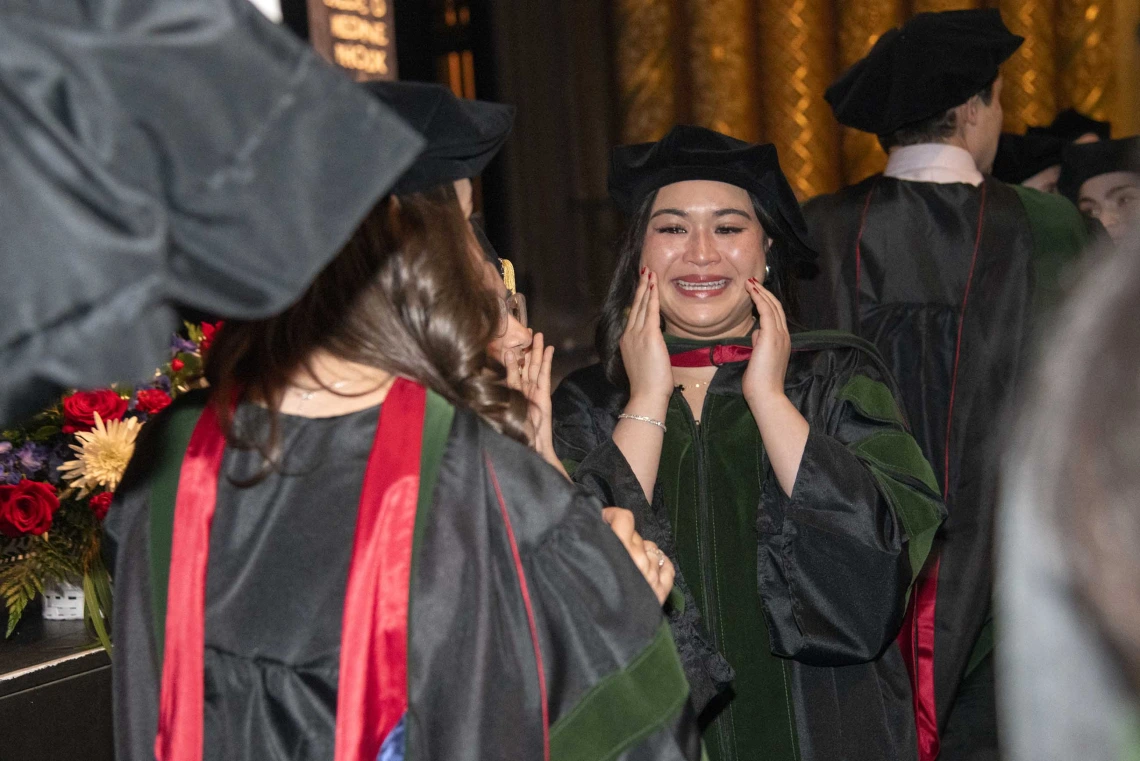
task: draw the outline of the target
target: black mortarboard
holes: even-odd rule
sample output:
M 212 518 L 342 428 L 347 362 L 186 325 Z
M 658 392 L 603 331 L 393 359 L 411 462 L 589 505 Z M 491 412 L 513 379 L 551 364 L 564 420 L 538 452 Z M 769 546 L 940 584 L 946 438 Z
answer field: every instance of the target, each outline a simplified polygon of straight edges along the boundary
M 1062 163 L 1062 172 L 1059 182 L 1059 191 L 1075 203 L 1078 199 L 1081 186 L 1089 179 L 1112 172 L 1124 171 L 1140 173 L 1140 136 L 1122 139 L 1106 140 L 1083 144 L 1069 144 L 1064 149 Z
M 1053 136 L 1071 142 L 1089 133 L 1095 134 L 1100 140 L 1108 140 L 1111 136 L 1111 123 L 1094 119 L 1079 112 L 1072 108 L 1068 108 L 1059 113 L 1050 125 L 1046 127 L 1031 127 L 1027 130 L 1027 134 L 1040 134 Z
M 1052 135 L 1039 133 L 1029 133 L 1022 135 L 1003 133 L 1000 138 L 992 174 L 996 179 L 1012 184 L 1019 184 L 1048 168 L 1060 165 L 1062 158 L 1062 151 L 1066 144 L 1065 140 Z
M 648 195 L 666 185 L 688 180 L 710 180 L 723 182 L 743 188 L 756 196 L 761 206 L 779 229 L 766 231 L 774 238 L 783 239 L 800 257 L 815 258 L 798 202 L 779 165 L 776 148 L 770 144 L 751 144 L 702 127 L 677 125 L 658 142 L 619 146 L 613 150 L 608 186 L 611 196 L 623 211 L 632 216 Z
M 504 144 L 512 128 L 515 108 L 509 105 L 458 98 L 444 85 L 410 82 L 373 81 L 362 85 L 426 138 L 427 144 L 424 150 L 393 188 L 392 193 L 401 194 L 424 191 L 436 186 L 479 175 Z
M 969 100 L 997 77 L 1000 65 L 1012 55 L 1025 39 L 1007 30 L 997 9 L 982 9 L 917 14 L 900 28 L 892 29 L 883 34 L 867 55 L 849 68 L 826 90 L 825 97 L 841 124 L 877 135 L 888 135 L 901 128 L 938 115 Z

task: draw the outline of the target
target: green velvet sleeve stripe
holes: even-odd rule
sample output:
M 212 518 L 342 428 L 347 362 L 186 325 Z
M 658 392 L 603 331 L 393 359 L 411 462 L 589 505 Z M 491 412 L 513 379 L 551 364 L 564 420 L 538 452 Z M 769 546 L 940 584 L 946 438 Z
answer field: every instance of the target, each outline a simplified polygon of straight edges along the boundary
M 166 422 L 166 432 L 151 488 L 149 521 L 150 577 L 152 612 L 155 634 L 156 648 L 160 661 L 164 650 L 166 607 L 175 505 L 182 464 L 191 436 L 205 406 L 204 402 L 197 404 L 183 404 L 172 407 Z
M 905 427 L 904 419 L 893 395 L 888 387 L 863 375 L 854 375 L 840 391 L 837 398 L 841 401 L 849 401 L 865 416 L 875 420 L 892 423 Z
M 625 668 L 604 678 L 582 698 L 571 712 L 557 721 L 551 728 L 551 761 L 609 761 L 659 729 L 681 711 L 688 696 L 688 685 L 667 624 L 662 624 L 654 638 L 642 653 Z
M 933 470 L 914 438 L 902 428 L 901 415 L 889 389 L 881 383 L 857 374 L 839 392 L 838 398 L 851 403 L 860 414 L 870 419 L 893 424 L 849 445 L 849 449 L 871 470 L 881 492 L 890 504 L 907 535 L 908 556 L 912 572 L 912 583 L 924 565 L 932 547 L 935 535 L 945 516 L 945 510 L 939 498 L 939 486 Z
M 579 461 L 568 459 L 562 459 L 561 462 L 568 475 L 573 476 L 580 465 Z
M 912 436 L 900 430 L 883 429 L 855 443 L 852 448 L 860 458 L 888 474 L 899 478 L 908 480 L 913 484 L 921 484 L 936 496 L 939 490 L 937 480 L 932 468 Z
M 450 433 L 455 413 L 454 407 L 441 396 L 430 390 L 427 392 L 421 448 L 420 479 L 418 495 L 418 503 L 413 542 L 413 568 L 423 535 L 429 522 L 435 487 Z

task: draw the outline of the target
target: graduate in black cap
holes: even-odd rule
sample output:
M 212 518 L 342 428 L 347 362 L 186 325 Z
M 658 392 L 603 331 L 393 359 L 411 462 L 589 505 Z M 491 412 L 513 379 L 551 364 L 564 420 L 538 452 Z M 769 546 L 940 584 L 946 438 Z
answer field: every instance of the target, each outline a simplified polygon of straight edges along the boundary
M 556 469 L 562 470 L 562 465 L 554 452 L 551 435 L 550 387 L 554 347 L 545 346 L 543 334 L 528 328 L 525 296 L 518 292 L 513 263 L 500 257 L 484 233 L 481 220 L 475 213 L 472 182 L 498 153 L 511 131 L 515 110 L 513 106 L 457 98 L 443 85 L 405 82 L 371 82 L 363 86 L 429 138 L 431 144 L 426 152 L 396 185 L 396 193 L 414 192 L 452 184 L 455 198 L 471 226 L 484 258 L 485 282 L 502 304 L 502 325 L 488 349 L 489 355 L 506 368 L 508 385 L 524 393 L 530 403 L 529 413 L 533 447 Z
M 294 306 L 267 320 L 226 322 L 205 357 L 210 389 L 185 395 L 145 428 L 106 523 L 109 550 L 115 557 L 115 709 L 117 756 L 120 761 L 305 760 L 659 759 L 697 761 L 702 752 L 681 662 L 660 608 L 673 580 L 657 549 L 634 533 L 632 515 L 610 528 L 600 502 L 573 486 L 528 447 L 526 399 L 505 385 L 501 367 L 487 367 L 487 349 L 502 325 L 502 305 L 486 285 L 484 264 L 452 183 L 481 170 L 505 137 L 511 114 L 505 107 L 460 101 L 444 91 L 389 84 L 379 89 L 409 96 L 411 105 L 388 98 L 428 139 L 424 155 L 367 217 L 345 247 Z
M 1068 143 L 1082 144 L 1111 139 L 1111 123 L 1094 119 L 1071 108 L 1059 112 L 1049 126 L 1028 127 L 1026 135 L 1046 135 L 1058 138 Z
M 1069 145 L 1064 151 L 1060 183 L 1061 192 L 1077 204 L 1081 213 L 1101 224 L 1112 239 L 1117 241 L 1134 230 L 1140 215 L 1140 137 Z
M 679 569 L 670 616 L 712 760 L 786 761 L 914 759 L 915 743 L 907 674 L 895 641 L 909 589 L 943 517 L 933 472 L 905 427 L 888 372 L 867 343 L 843 333 L 796 333 L 792 268 L 814 257 L 795 198 L 769 145 L 752 145 L 700 127 L 677 126 L 659 142 L 616 148 L 609 181 L 611 195 L 630 218 L 598 332 L 600 363 L 571 374 L 554 393 L 555 446 L 575 480 L 609 503 L 633 509 L 639 530 L 674 559 Z
M 1028 132 L 1023 135 L 1003 133 L 1000 138 L 992 173 L 994 178 L 1009 184 L 1020 185 L 1047 193 L 1056 193 L 1061 170 L 1061 155 L 1067 141 L 1055 136 Z
M 820 249 L 819 273 L 802 282 L 803 318 L 812 327 L 846 329 L 875 343 L 899 383 L 911 428 L 935 470 L 949 516 L 912 601 L 902 641 L 912 671 L 921 759 L 950 761 L 996 750 L 992 671 L 991 558 L 997 437 L 1001 412 L 1016 387 L 1022 349 L 1031 337 L 1035 313 L 1055 297 L 1059 272 L 1086 242 L 1085 225 L 1067 199 L 984 177 L 995 157 L 1002 125 L 1000 66 L 1023 42 L 1006 28 L 997 9 L 923 13 L 886 34 L 825 93 L 840 124 L 876 134 L 890 155 L 885 173 L 805 204 L 805 217 Z

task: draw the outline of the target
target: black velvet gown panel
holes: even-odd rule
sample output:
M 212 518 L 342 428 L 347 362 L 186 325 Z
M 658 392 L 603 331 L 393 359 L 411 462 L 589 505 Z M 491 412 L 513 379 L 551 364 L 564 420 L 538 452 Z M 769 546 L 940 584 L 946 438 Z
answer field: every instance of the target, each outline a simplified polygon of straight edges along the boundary
M 252 485 L 243 484 L 261 473 L 263 460 L 259 452 L 227 448 L 212 529 L 206 591 L 204 745 L 204 761 L 286 761 L 333 758 L 342 612 L 363 475 L 377 425 L 378 407 L 342 416 L 314 419 L 284 415 L 280 416 L 281 466 Z M 239 408 L 237 421 L 243 433 L 262 430 L 268 418 L 265 410 L 247 405 Z

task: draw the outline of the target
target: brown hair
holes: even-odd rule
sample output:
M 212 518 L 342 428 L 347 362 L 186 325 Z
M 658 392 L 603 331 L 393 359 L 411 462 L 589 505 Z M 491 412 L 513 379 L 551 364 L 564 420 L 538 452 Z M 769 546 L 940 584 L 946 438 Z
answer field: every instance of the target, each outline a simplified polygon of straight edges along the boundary
M 877 136 L 881 146 L 886 152 L 892 148 L 919 144 L 943 142 L 954 135 L 957 129 L 957 105 L 939 114 L 901 128 L 890 134 Z M 995 78 L 975 95 L 987 106 L 993 102 Z
M 341 359 L 375 367 L 420 383 L 459 407 L 472 410 L 500 432 L 525 443 L 526 398 L 504 385 L 504 369 L 488 358 L 486 350 L 498 327 L 499 307 L 495 296 L 486 289 L 473 250 L 473 236 L 449 185 L 431 191 L 383 198 L 363 221 L 339 254 L 318 276 L 298 301 L 283 313 L 261 321 L 228 321 L 216 336 L 206 358 L 206 376 L 214 390 L 213 401 L 233 444 L 258 448 L 273 465 L 277 456 L 277 413 L 290 376 L 299 369 L 308 369 L 314 350 L 322 349 Z M 269 433 L 266 442 L 242 442 L 233 430 L 231 408 L 238 397 L 265 403 L 271 411 Z

